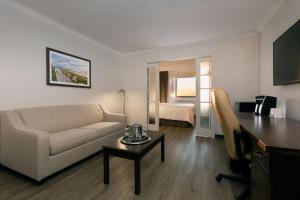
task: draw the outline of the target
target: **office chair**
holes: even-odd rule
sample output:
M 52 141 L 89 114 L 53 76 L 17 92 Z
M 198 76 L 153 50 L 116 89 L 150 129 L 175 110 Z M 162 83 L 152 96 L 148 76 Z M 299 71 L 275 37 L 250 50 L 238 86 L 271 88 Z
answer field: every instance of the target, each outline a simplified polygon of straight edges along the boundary
M 238 195 L 236 199 L 239 200 L 245 199 L 250 193 L 250 163 L 251 159 L 250 148 L 248 140 L 241 128 L 234 112 L 231 106 L 229 98 L 225 91 L 222 89 L 212 89 L 212 101 L 214 109 L 221 126 L 224 136 L 225 145 L 227 153 L 230 158 L 230 164 L 231 170 L 235 172 L 242 173 L 243 177 L 234 176 L 223 174 L 218 174 L 215 179 L 219 182 L 224 178 L 229 180 L 246 184 L 246 188 Z

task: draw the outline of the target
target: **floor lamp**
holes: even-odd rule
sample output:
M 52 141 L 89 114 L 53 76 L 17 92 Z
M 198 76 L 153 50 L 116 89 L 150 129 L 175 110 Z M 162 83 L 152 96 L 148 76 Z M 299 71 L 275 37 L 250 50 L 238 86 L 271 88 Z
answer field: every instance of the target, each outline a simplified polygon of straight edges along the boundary
M 124 115 L 125 113 L 125 90 L 124 89 L 120 89 L 118 92 L 122 94 L 123 99 L 122 106 L 122 111 Z

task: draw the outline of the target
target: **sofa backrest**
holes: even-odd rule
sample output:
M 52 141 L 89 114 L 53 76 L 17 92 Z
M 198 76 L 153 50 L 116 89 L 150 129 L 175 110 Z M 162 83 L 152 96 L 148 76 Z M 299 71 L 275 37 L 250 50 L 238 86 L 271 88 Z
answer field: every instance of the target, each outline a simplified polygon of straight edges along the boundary
M 44 107 L 24 108 L 18 109 L 16 110 L 25 124 L 27 126 L 31 128 L 46 131 L 50 133 L 57 132 L 80 127 L 99 122 L 103 121 L 103 113 L 100 107 L 96 104 L 89 104 L 87 105 L 75 105 L 53 106 Z

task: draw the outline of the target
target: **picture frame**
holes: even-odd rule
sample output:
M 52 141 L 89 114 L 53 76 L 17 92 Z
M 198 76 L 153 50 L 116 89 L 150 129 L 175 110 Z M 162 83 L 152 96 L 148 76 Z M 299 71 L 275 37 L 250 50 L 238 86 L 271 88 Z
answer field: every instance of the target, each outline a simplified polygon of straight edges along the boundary
M 60 86 L 70 87 L 91 88 L 91 60 L 87 59 L 54 49 L 47 47 L 46 50 L 46 64 L 47 76 L 46 81 L 47 79 L 47 85 Z

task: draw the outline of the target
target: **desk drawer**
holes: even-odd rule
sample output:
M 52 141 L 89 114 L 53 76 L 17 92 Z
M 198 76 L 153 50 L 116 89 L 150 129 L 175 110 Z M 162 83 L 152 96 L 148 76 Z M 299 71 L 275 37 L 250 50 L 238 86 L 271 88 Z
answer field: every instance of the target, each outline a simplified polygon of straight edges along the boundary
M 251 168 L 251 200 L 268 200 L 269 198 L 269 176 L 258 161 L 257 159 L 252 159 Z
M 253 150 L 252 151 L 252 159 L 255 159 L 260 166 L 264 169 L 266 173 L 269 173 L 269 153 L 262 152 L 257 146 L 254 146 Z

